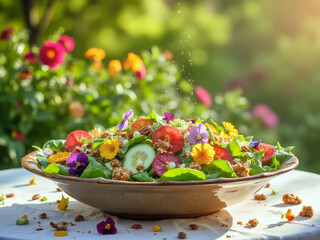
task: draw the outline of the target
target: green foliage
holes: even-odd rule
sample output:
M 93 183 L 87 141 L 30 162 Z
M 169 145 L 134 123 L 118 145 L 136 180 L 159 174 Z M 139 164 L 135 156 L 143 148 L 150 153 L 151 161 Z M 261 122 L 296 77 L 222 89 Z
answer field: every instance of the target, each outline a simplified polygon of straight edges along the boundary
M 187 168 L 174 168 L 176 169 L 171 169 L 164 173 L 162 177 L 159 180 L 158 178 L 158 182 L 171 181 L 192 181 L 207 180 L 207 178 L 205 174 L 199 171 L 193 169 Z
M 88 165 L 81 175 L 80 177 L 83 178 L 96 178 L 100 177 L 108 179 L 111 179 L 112 175 L 112 172 L 96 160 L 90 159 Z
M 202 169 L 202 170 L 206 172 L 209 179 L 213 179 L 222 177 L 229 178 L 237 178 L 237 176 L 231 166 L 229 162 L 225 160 L 214 160 L 208 165 L 204 165 Z

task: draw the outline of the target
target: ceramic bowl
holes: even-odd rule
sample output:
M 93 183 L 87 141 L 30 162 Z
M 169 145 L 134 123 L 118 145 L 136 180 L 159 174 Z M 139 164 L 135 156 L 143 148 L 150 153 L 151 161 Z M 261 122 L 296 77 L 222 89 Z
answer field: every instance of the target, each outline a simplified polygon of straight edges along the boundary
M 269 179 L 292 170 L 298 166 L 299 162 L 297 158 L 293 155 L 290 159 L 283 163 L 279 170 L 272 172 L 268 172 L 249 177 L 237 178 L 222 178 L 203 181 L 197 181 L 179 182 L 175 181 L 158 183 L 154 182 L 128 182 L 99 178 L 91 179 L 87 179 L 58 175 L 52 175 L 44 173 L 39 166 L 35 156 L 36 152 L 32 152 L 24 157 L 21 161 L 24 168 L 33 173 L 51 180 L 55 182 L 62 190 L 75 199 L 83 203 L 102 210 L 110 214 L 129 218 L 140 219 L 154 219 L 194 217 L 209 214 L 242 201 L 248 199 L 268 183 Z

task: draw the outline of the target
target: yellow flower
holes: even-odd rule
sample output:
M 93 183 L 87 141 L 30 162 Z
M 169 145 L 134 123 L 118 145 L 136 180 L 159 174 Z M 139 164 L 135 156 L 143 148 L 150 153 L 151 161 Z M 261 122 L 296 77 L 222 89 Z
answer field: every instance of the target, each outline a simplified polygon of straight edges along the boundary
M 157 225 L 156 225 L 154 226 L 153 227 L 153 231 L 155 232 L 157 232 L 161 231 L 161 227 Z
M 137 55 L 133 53 L 130 52 L 128 55 L 126 60 L 124 61 L 123 66 L 126 71 L 130 70 L 134 72 L 134 73 L 138 72 L 141 68 L 143 63 L 141 58 Z
M 119 141 L 117 138 L 113 138 L 109 139 L 106 139 L 102 145 L 100 147 L 101 156 L 107 159 L 112 159 L 116 156 L 119 151 L 120 142 Z
M 236 129 L 235 128 L 231 123 L 227 122 L 222 122 L 224 127 L 226 131 L 229 136 L 236 137 L 238 134 L 238 130 Z
M 104 50 L 99 48 L 89 48 L 85 53 L 85 58 L 90 59 L 92 59 L 96 61 L 101 61 L 105 58 L 106 54 Z
M 108 72 L 110 77 L 113 78 L 117 76 L 118 74 L 122 69 L 121 62 L 118 60 L 111 60 L 109 63 L 108 68 Z
M 26 215 L 24 215 L 20 218 L 23 219 L 28 219 L 28 216 Z
M 66 236 L 68 235 L 67 231 L 58 231 L 53 234 L 57 237 L 61 237 Z
M 71 152 L 57 152 L 57 153 L 52 155 L 48 158 L 48 162 L 53 163 L 66 161 L 67 159 L 71 154 Z
M 33 180 L 32 178 L 29 182 L 29 185 L 35 185 L 36 183 L 36 175 L 33 175 Z
M 211 163 L 214 157 L 215 153 L 214 149 L 213 148 L 210 144 L 207 143 L 203 144 L 200 143 L 195 145 L 194 146 L 192 149 L 191 155 L 194 161 L 195 162 L 201 165 L 204 164 L 208 165 L 209 164 Z
M 99 128 L 95 128 L 93 129 L 88 133 L 94 138 L 98 138 L 99 137 L 101 133 L 101 129 Z
M 69 197 L 65 198 L 64 198 L 63 194 L 62 197 L 59 204 L 58 204 L 57 208 L 61 211 L 65 211 L 68 207 L 69 201 Z
M 219 134 L 219 133 L 215 128 L 214 126 L 208 123 L 205 123 L 205 126 L 209 127 L 211 130 L 213 134 Z
M 103 70 L 104 68 L 104 66 L 102 62 L 100 61 L 94 61 L 91 66 L 94 71 L 99 72 Z

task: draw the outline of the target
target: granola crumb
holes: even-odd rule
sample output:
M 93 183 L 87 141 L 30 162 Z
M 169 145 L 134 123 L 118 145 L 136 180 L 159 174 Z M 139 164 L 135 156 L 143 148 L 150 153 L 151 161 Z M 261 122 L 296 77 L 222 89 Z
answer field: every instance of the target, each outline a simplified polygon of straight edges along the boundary
M 42 231 L 44 229 L 42 228 L 37 228 L 36 231 Z
M 34 196 L 33 194 L 32 200 L 36 200 L 40 199 L 40 194 L 35 194 Z
M 172 145 L 171 145 L 169 140 L 163 140 L 159 139 L 158 141 L 154 143 L 154 147 L 158 153 L 167 153 L 169 149 L 173 148 L 172 147 Z
M 316 225 L 312 224 L 313 227 Z
M 185 232 L 179 232 L 178 234 L 178 238 L 181 239 L 185 239 L 187 235 Z
M 15 194 L 13 193 L 8 193 L 7 195 L 6 193 L 6 198 L 10 198 L 15 196 Z
M 228 227 L 228 225 L 226 224 L 221 224 L 222 227 Z
M 231 238 L 231 235 L 226 235 L 227 238 Z
M 60 202 L 60 200 L 58 200 L 55 202 L 59 204 Z
M 142 229 L 142 225 L 140 224 L 134 224 L 130 227 L 133 229 Z
M 247 224 L 249 227 L 256 227 L 259 223 L 257 219 L 255 217 L 254 219 L 250 219 Z
M 110 165 L 113 169 L 114 168 L 120 167 L 120 163 L 119 160 L 115 159 L 114 158 L 111 162 L 110 160 Z
M 114 168 L 112 176 L 112 179 L 117 180 L 123 181 L 127 181 L 131 178 L 130 177 L 132 174 L 131 170 L 121 167 L 116 167 L 118 168 Z
M 290 204 L 297 205 L 302 203 L 302 200 L 297 196 L 296 196 L 293 194 L 285 193 L 287 194 L 283 195 L 282 199 L 285 204 Z
M 57 193 L 58 192 L 62 192 L 62 191 L 60 188 L 56 188 Z
M 88 230 L 89 235 L 91 232 L 91 230 Z
M 303 217 L 311 217 L 309 218 L 313 217 L 314 213 L 314 212 L 311 206 L 303 206 L 302 210 L 300 211 L 299 215 Z
M 263 194 L 258 194 L 254 195 L 254 200 L 265 200 L 268 198 Z
M 191 162 L 189 166 L 190 169 L 192 169 L 200 171 L 201 169 L 201 165 L 199 165 L 199 164 L 195 162 Z
M 138 164 L 136 168 L 136 169 L 138 172 L 142 170 L 144 170 L 144 165 L 142 164 Z
M 56 223 L 50 222 L 51 227 L 56 229 L 58 231 L 66 231 L 67 229 L 67 222 L 63 221 L 63 222 Z
M 241 164 L 240 162 L 234 165 L 232 165 L 232 167 L 234 171 L 238 177 L 248 177 L 249 175 L 250 170 L 249 169 L 245 164 Z
M 91 151 L 90 155 L 93 156 L 98 157 L 100 154 L 100 150 L 97 148 L 93 148 Z
M 82 215 L 79 215 L 75 216 L 74 220 L 77 222 L 82 221 L 86 220 L 85 219 Z
M 269 188 L 271 185 L 272 184 L 268 183 L 265 185 L 265 188 Z
M 279 227 L 283 225 L 282 224 L 278 224 Z
M 47 217 L 47 214 L 45 213 L 41 213 L 40 215 L 39 213 L 39 218 L 44 219 L 48 218 Z
M 190 224 L 189 227 L 191 230 L 196 230 L 200 227 L 196 224 Z
M 237 224 L 242 225 L 243 225 L 243 222 L 242 221 L 238 221 Z

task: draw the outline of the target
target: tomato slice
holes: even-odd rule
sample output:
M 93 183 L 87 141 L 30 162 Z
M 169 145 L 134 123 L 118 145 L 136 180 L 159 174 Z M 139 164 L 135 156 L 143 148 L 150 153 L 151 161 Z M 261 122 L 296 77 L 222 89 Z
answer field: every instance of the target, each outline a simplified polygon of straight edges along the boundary
M 257 150 L 259 151 L 263 151 L 266 150 L 266 151 L 263 157 L 262 162 L 265 163 L 269 161 L 270 161 L 270 160 L 276 153 L 275 149 L 272 147 L 268 145 L 264 144 L 260 144 Z
M 227 160 L 230 164 L 234 164 L 233 162 L 233 158 L 231 153 L 226 149 L 222 147 L 221 147 L 218 145 L 214 145 L 213 148 L 214 148 L 215 154 L 214 159 L 216 160 L 220 159 L 223 160 Z
M 81 142 L 79 141 L 83 138 L 90 139 L 92 139 L 92 137 L 88 132 L 81 130 L 77 130 L 72 132 L 67 136 L 66 142 L 66 146 L 67 144 L 68 151 L 72 152 L 76 146 L 81 146 Z

